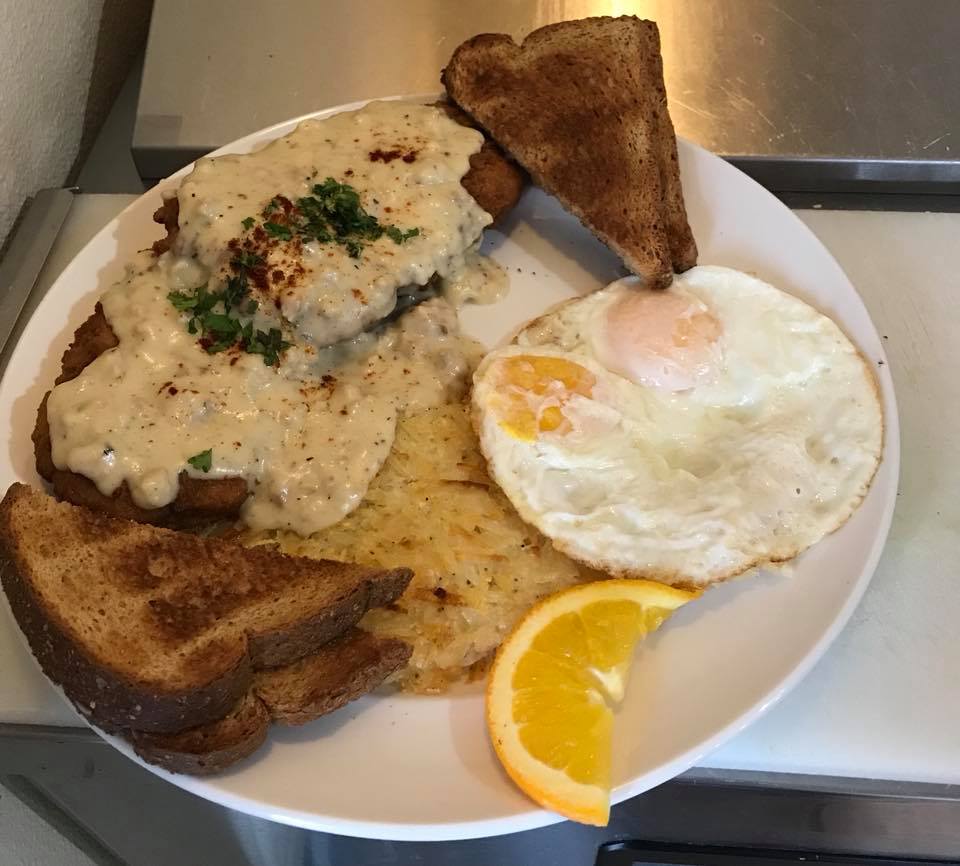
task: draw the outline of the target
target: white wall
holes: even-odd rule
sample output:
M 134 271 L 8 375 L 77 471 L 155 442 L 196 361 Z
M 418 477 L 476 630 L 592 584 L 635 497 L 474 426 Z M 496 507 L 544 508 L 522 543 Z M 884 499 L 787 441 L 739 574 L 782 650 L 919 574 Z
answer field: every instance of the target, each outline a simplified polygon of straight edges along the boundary
M 42 187 L 63 185 L 78 152 L 103 0 L 0 0 L 0 244 L 4 240 L 25 199 Z

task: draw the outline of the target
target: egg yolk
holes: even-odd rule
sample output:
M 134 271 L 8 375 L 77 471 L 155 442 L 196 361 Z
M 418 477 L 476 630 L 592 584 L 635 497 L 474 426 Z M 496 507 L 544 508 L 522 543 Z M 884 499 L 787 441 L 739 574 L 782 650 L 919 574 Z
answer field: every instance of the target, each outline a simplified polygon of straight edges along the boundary
M 524 441 L 533 441 L 542 432 L 555 432 L 561 434 L 570 427 L 562 409 L 574 394 L 591 398 L 596 378 L 589 370 L 567 359 L 550 356 L 516 355 L 502 359 L 497 365 L 493 378 L 497 395 L 493 408 L 502 428 L 514 438 Z
M 719 338 L 722 332 L 721 324 L 703 303 L 674 291 L 635 290 L 623 295 L 607 309 L 602 326 L 594 337 L 593 347 L 598 359 L 606 367 L 639 384 L 669 391 L 688 390 L 715 371 L 720 361 Z

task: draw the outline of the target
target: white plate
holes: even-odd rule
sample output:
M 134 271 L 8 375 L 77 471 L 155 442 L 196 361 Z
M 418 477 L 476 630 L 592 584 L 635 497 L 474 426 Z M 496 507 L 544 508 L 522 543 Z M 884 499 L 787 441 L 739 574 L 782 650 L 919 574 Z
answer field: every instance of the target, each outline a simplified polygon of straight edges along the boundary
M 674 616 L 640 651 L 625 702 L 617 715 L 614 750 L 614 803 L 636 795 L 682 772 L 758 717 L 803 677 L 843 627 L 870 579 L 886 537 L 894 505 L 899 463 L 899 430 L 892 384 L 881 342 L 862 302 L 834 259 L 807 228 L 773 196 L 718 157 L 684 141 L 679 142 L 686 203 L 703 262 L 743 269 L 797 295 L 834 318 L 877 366 L 887 426 L 883 461 L 866 501 L 845 526 L 794 562 L 791 575 L 762 573 L 718 587 Z M 154 771 L 189 791 L 245 812 L 308 828 L 364 837 L 414 840 L 467 838 L 513 832 L 550 824 L 560 819 L 533 806 L 506 778 L 487 743 L 479 687 L 444 698 L 391 695 L 368 697 L 301 729 L 273 729 L 266 747 L 232 771 L 206 781 Z M 88 316 L 98 295 L 118 276 L 133 250 L 148 246 L 160 233 L 150 219 L 164 189 L 175 186 L 185 169 L 139 199 L 94 238 L 59 277 L 25 329 L 0 385 L 0 420 L 11 432 L 8 450 L 0 456 L 0 482 L 37 482 L 30 439 L 37 406 L 58 372 L 59 359 L 75 328 Z M 501 232 L 489 231 L 485 246 L 510 272 L 512 287 L 508 299 L 494 306 L 468 308 L 461 316 L 468 331 L 489 344 L 500 341 L 520 323 L 567 296 L 594 290 L 622 274 L 619 261 L 544 193 L 529 189 Z M 243 152 L 293 129 L 301 117 L 247 136 L 215 153 Z M 360 104 L 317 112 L 323 117 Z M 111 742 L 129 755 L 125 743 Z

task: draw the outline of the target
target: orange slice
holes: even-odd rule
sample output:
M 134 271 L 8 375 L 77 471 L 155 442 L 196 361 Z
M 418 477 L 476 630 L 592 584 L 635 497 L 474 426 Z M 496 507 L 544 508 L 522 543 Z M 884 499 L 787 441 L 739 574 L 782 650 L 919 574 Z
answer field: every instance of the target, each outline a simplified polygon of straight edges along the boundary
M 486 697 L 486 724 L 498 757 L 514 782 L 537 803 L 575 821 L 602 826 L 608 823 L 613 707 L 622 699 L 636 643 L 656 628 L 676 609 L 698 594 L 643 580 L 611 579 L 578 586 L 552 596 L 535 606 L 515 628 L 499 650 L 489 678 Z

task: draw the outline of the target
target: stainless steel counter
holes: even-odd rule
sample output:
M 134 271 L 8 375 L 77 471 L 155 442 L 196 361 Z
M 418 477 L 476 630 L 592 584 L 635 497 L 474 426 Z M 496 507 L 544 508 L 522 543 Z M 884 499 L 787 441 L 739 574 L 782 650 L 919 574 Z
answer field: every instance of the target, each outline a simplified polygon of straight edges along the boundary
M 593 15 L 635 14 L 656 20 L 661 30 L 665 72 L 672 116 L 680 134 L 729 159 L 776 192 L 811 193 L 820 201 L 824 192 L 959 193 L 960 185 L 960 65 L 953 60 L 960 40 L 960 10 L 954 0 L 631 0 L 488 0 L 478 4 L 445 0 L 284 0 L 248 0 L 240 5 L 227 0 L 156 0 L 132 147 L 143 176 L 163 177 L 200 155 L 260 127 L 324 107 L 371 97 L 440 90 L 439 72 L 461 40 L 480 32 L 506 32 L 518 39 L 544 23 Z
M 429 866 L 593 866 L 601 845 L 627 839 L 710 847 L 735 846 L 790 851 L 789 859 L 759 863 L 820 862 L 819 851 L 851 855 L 864 866 L 885 866 L 859 856 L 924 858 L 955 864 L 960 850 L 960 798 L 945 786 L 922 786 L 850 781 L 756 774 L 717 774 L 699 769 L 612 808 L 609 827 L 597 828 L 566 822 L 537 830 L 486 839 L 428 843 L 365 840 L 303 830 L 236 813 L 190 795 L 149 773 L 86 731 L 0 725 L 0 782 L 35 809 L 97 862 L 106 866 L 164 866 L 179 864 L 274 866 Z M 678 861 L 703 866 L 707 858 Z M 676 860 L 637 861 L 662 866 Z M 750 866 L 752 859 L 723 861 Z

